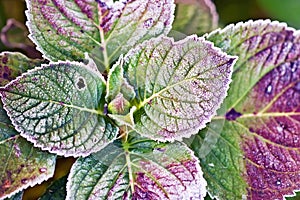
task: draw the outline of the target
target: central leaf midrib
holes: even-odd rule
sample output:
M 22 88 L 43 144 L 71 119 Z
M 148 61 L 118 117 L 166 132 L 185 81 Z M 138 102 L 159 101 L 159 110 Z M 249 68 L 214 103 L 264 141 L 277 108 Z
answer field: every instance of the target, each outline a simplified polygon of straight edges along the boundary
M 187 79 L 184 79 L 179 82 L 177 82 L 171 85 L 166 86 L 166 87 L 161 90 L 154 93 L 149 97 L 143 100 L 137 107 L 137 109 L 139 109 L 141 108 L 150 101 L 154 99 L 155 97 L 159 97 L 161 93 L 162 93 L 178 85 L 184 84 L 186 82 L 193 80 L 198 79 L 198 75 L 199 76 L 201 75 L 199 74 L 196 75 L 191 77 Z M 214 69 L 226 64 L 228 62 L 226 62 L 214 67 L 210 68 L 202 72 L 201 74 L 203 74 L 211 70 L 215 70 Z M 199 78 L 201 80 L 207 80 L 204 78 Z M 212 80 L 210 79 L 206 78 L 209 80 Z
M 20 96 L 24 98 L 26 98 L 36 100 L 43 102 L 52 103 L 60 105 L 63 107 L 67 107 L 76 109 L 80 111 L 84 111 L 95 114 L 99 115 L 104 116 L 103 112 L 101 110 L 97 110 L 93 109 L 85 108 L 78 106 L 70 104 L 66 104 L 62 99 L 62 101 L 54 100 L 49 100 L 36 97 L 34 97 L 18 93 L 18 92 L 9 91 L 5 90 L 1 90 L 1 88 L 0 87 L 0 91 L 8 92 L 9 93 Z

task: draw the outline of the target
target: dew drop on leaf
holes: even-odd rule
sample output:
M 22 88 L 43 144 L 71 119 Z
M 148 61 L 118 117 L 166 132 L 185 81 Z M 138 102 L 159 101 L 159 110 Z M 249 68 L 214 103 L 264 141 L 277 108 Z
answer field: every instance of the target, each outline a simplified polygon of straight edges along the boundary
M 278 186 L 281 185 L 281 180 L 279 178 L 276 182 L 277 187 Z
M 23 184 L 27 184 L 28 183 L 28 179 L 22 179 L 21 182 Z
M 268 85 L 266 89 L 266 94 L 271 94 L 273 87 L 272 89 L 272 85 Z
M 45 173 L 47 170 L 47 168 L 43 167 L 39 169 L 40 174 L 41 173 Z

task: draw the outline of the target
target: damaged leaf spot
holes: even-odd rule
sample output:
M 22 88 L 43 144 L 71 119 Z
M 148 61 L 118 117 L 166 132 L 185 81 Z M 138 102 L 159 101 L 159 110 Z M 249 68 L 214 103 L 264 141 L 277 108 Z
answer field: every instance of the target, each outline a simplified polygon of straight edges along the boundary
M 80 91 L 81 91 L 85 90 L 87 86 L 86 85 L 86 80 L 82 77 L 78 77 L 78 79 L 76 81 L 76 88 Z
M 105 89 L 105 83 L 98 74 L 92 72 L 83 64 L 75 64 L 68 62 L 62 62 L 51 64 L 32 70 L 18 78 L 17 81 L 7 84 L 4 91 L 1 91 L 2 100 L 10 116 L 12 121 L 17 127 L 22 136 L 26 138 L 36 146 L 57 154 L 67 156 L 77 156 L 89 154 L 93 151 L 97 151 L 104 147 L 108 143 L 115 139 L 117 132 L 117 128 L 105 117 L 100 116 L 99 103 Z M 23 153 L 16 145 L 14 149 L 16 157 L 21 157 Z M 96 144 L 92 141 L 95 135 L 100 139 Z M 91 88 L 89 91 L 87 83 L 91 83 Z
M 233 121 L 242 116 L 242 114 L 238 112 L 233 108 L 228 112 L 226 113 L 225 118 L 230 121 Z

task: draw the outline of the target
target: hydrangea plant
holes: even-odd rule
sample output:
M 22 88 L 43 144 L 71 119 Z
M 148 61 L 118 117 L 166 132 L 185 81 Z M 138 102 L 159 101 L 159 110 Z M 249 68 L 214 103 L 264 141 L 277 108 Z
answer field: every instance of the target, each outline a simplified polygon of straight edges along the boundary
M 300 33 L 283 23 L 267 20 L 250 21 L 229 25 L 222 29 L 213 30 L 218 26 L 218 16 L 212 2 L 208 0 L 173 1 L 169 0 L 124 0 L 120 1 L 104 0 L 27 0 L 27 24 L 31 39 L 44 56 L 44 60 L 30 59 L 19 53 L 3 51 L 0 55 L 0 93 L 2 102 L 0 108 L 0 153 L 1 157 L 0 198 L 21 199 L 23 194 L 18 192 L 42 182 L 53 176 L 57 156 L 77 158 L 68 176 L 52 184 L 41 199 L 203 199 L 208 197 L 218 199 L 283 199 L 300 189 L 300 152 Z

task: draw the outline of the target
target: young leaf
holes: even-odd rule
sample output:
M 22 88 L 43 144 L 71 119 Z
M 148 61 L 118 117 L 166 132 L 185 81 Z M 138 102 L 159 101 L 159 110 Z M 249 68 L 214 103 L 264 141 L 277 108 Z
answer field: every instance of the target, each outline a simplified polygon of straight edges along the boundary
M 187 35 L 195 34 L 202 35 L 218 27 L 218 15 L 214 3 L 210 0 L 175 0 L 176 6 L 175 19 L 173 25 L 173 30 L 183 33 Z
M 84 52 L 88 52 L 98 59 L 99 66 L 102 70 L 107 68 L 111 62 L 118 58 L 121 54 L 125 53 L 134 46 L 146 39 L 157 36 L 161 34 L 167 34 L 171 28 L 173 19 L 174 7 L 173 0 L 164 0 L 160 1 L 152 0 L 129 0 L 113 2 L 112 0 L 99 0 L 95 1 L 79 0 L 56 0 L 52 1 L 48 0 L 27 0 L 28 11 L 26 13 L 29 20 L 27 24 L 31 34 L 30 36 L 46 57 L 53 61 L 62 60 L 79 60 L 84 59 Z
M 67 176 L 65 176 L 61 178 L 57 180 L 56 180 L 48 187 L 46 192 L 38 199 L 41 200 L 65 200 L 66 196 L 66 192 Z
M 11 197 L 11 199 L 22 199 L 22 193 L 12 197 L 11 196 L 21 190 L 39 183 L 53 176 L 56 156 L 43 152 L 36 148 L 34 148 L 32 144 L 21 138 L 18 132 L 16 132 L 0 102 L 0 157 L 1 163 L 0 169 L 1 173 L 0 178 L 0 198 Z M 0 65 L 3 70 L 0 75 L 0 86 L 2 86 L 20 74 L 28 69 L 39 65 L 41 61 L 37 60 L 30 60 L 23 55 L 18 53 L 13 53 L 5 52 L 0 54 Z
M 110 73 L 108 77 L 108 84 L 107 88 L 106 101 L 109 102 L 108 109 L 112 114 L 127 114 L 129 111 L 131 104 L 130 106 L 130 101 L 134 100 L 135 94 L 134 88 L 130 85 L 128 83 L 124 78 L 123 76 L 124 72 L 122 66 L 120 65 L 114 65 L 114 66 L 110 71 Z M 122 57 L 120 60 L 123 61 Z
M 232 68 L 236 58 L 226 55 L 216 48 L 209 42 L 195 36 L 190 36 L 185 39 L 174 43 L 172 39 L 166 37 L 162 37 L 145 42 L 128 53 L 123 62 L 119 62 L 115 65 L 123 65 L 124 71 L 124 75 L 128 83 L 133 86 L 136 93 L 134 100 L 131 103 L 137 108 L 133 115 L 134 117 L 134 123 L 133 128 L 142 135 L 161 141 L 173 141 L 197 133 L 199 129 L 204 127 L 210 120 L 226 95 L 231 76 Z
M 163 144 L 145 138 L 135 137 L 122 144 L 116 142 L 107 146 L 106 148 L 97 153 L 85 158 L 78 159 L 72 168 L 68 179 L 67 188 L 67 199 L 161 199 L 203 199 L 206 194 L 206 183 L 202 176 L 202 172 L 198 161 L 193 154 L 183 143 L 178 142 Z
M 300 42 L 300 34 L 280 22 L 260 21 L 252 21 L 229 26 L 222 30 L 216 31 L 206 37 L 228 53 L 238 55 L 239 59 L 234 69 L 232 86 L 229 90 L 228 95 L 222 106 L 226 112 L 220 112 L 219 116 L 215 117 L 212 123 L 225 119 L 223 130 L 211 131 L 218 139 L 207 156 L 202 156 L 199 150 L 203 144 L 206 133 L 202 130 L 193 142 L 192 147 L 201 160 L 205 176 L 208 182 L 209 194 L 220 199 L 282 199 L 286 196 L 293 195 L 295 191 L 300 189 L 299 184 L 300 140 L 299 136 L 300 126 Z
M 2 100 L 7 111 L 14 125 L 23 137 L 45 150 L 61 155 L 68 156 L 85 156 L 101 149 L 115 138 L 118 130 L 103 113 L 104 99 L 105 84 L 101 75 L 92 70 L 91 62 L 87 66 L 77 63 L 64 62 L 66 63 L 56 63 L 37 68 L 23 75 L 7 85 L 1 92 Z

